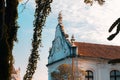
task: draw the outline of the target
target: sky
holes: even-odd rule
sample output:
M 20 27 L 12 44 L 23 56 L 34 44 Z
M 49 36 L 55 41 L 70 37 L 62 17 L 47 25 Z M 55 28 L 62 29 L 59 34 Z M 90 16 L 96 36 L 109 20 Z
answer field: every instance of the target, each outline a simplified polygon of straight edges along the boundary
M 108 30 L 114 21 L 120 17 L 120 7 L 118 7 L 120 2 L 120 0 L 106 0 L 105 4 L 102 6 L 98 5 L 98 4 L 95 0 L 93 6 L 87 5 L 84 2 L 84 0 L 53 0 L 53 3 L 51 4 L 52 10 L 48 17 L 47 18 L 45 26 L 43 29 L 42 36 L 42 45 L 44 46 L 39 49 L 40 59 L 38 62 L 38 67 L 34 76 L 33 75 L 33 80 L 48 80 L 48 75 L 47 70 L 48 70 L 46 66 L 49 53 L 49 49 L 52 45 L 52 42 L 54 38 L 55 34 L 55 30 L 58 23 L 58 20 L 57 20 L 59 12 L 62 11 L 63 21 L 65 32 L 69 35 L 69 39 L 70 39 L 72 34 L 73 36 L 74 34 L 76 41 L 83 42 L 96 43 L 100 44 L 115 45 L 120 45 L 120 34 L 117 35 L 112 41 L 108 41 L 107 38 L 108 36 L 116 31 L 116 27 L 111 33 L 108 33 Z M 29 1 L 26 5 L 24 10 L 23 11 L 24 6 L 22 5 L 25 1 L 20 2 L 18 9 L 19 10 L 18 14 L 19 13 L 18 23 L 20 27 L 18 31 L 18 40 L 19 40 L 16 44 L 15 42 L 13 53 L 15 61 L 15 68 L 19 68 L 20 66 L 21 72 L 21 80 L 22 80 L 23 76 L 25 73 L 28 62 L 28 59 L 31 52 L 32 47 L 31 46 L 33 31 L 33 27 L 34 15 L 35 5 L 34 0 L 29 0 Z

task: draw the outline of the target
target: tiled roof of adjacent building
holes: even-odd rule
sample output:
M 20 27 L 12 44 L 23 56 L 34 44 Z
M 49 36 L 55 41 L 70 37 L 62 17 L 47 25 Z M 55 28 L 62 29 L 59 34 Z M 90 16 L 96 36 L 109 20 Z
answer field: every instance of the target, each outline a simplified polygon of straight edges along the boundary
M 82 42 L 74 42 L 74 45 L 78 47 L 78 55 L 81 56 L 93 57 L 98 58 L 113 59 L 120 59 L 120 46 L 105 45 L 101 44 L 86 43 Z

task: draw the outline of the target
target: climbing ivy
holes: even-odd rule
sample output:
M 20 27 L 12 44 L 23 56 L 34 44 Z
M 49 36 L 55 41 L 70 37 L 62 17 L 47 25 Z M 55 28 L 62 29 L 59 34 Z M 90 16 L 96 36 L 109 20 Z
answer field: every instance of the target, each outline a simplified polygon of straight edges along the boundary
M 29 63 L 27 67 L 26 74 L 24 76 L 23 80 L 32 80 L 32 77 L 35 72 L 36 68 L 37 68 L 37 64 L 39 57 L 39 53 L 38 52 L 39 46 L 42 46 L 41 42 L 42 38 L 41 38 L 43 26 L 45 25 L 46 18 L 50 12 L 51 10 L 50 3 L 52 3 L 52 0 L 35 0 L 36 4 L 35 16 L 34 14 L 35 18 L 35 19 L 33 23 L 34 29 L 33 37 L 32 44 L 33 50 L 32 48 L 31 54 L 29 58 Z

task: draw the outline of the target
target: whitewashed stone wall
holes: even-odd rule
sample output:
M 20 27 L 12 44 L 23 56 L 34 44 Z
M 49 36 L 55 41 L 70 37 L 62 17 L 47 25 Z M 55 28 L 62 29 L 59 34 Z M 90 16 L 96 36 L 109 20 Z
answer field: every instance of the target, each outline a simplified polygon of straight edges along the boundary
M 84 58 L 76 57 L 78 58 L 74 58 L 74 65 L 75 65 L 80 69 L 86 71 L 87 70 L 91 70 L 93 72 L 94 80 L 110 80 L 110 73 L 112 70 L 116 70 L 120 71 L 120 63 L 114 64 L 115 65 L 111 64 L 108 64 L 108 60 L 96 58 L 92 58 L 88 57 L 90 58 L 86 57 Z M 49 74 L 48 80 L 52 80 L 51 77 L 51 72 L 55 71 L 59 65 L 60 66 L 62 64 L 71 64 L 72 66 L 72 58 L 66 58 L 66 59 L 53 64 L 49 66 L 48 67 L 48 76 Z
M 110 73 L 112 70 L 116 70 L 120 71 L 120 63 L 116 64 L 112 65 L 114 64 L 108 64 L 108 60 L 101 59 L 97 59 L 96 57 L 96 59 L 92 59 L 91 57 L 91 59 L 87 58 L 80 59 L 79 57 L 78 62 L 78 68 L 82 69 L 83 70 L 91 70 L 92 71 L 94 76 L 94 80 L 110 80 Z

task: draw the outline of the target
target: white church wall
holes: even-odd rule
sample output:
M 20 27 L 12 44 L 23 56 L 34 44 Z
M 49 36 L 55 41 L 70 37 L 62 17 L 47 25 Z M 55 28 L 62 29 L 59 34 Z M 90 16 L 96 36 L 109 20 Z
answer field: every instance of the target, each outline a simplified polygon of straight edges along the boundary
M 114 64 L 108 64 L 108 60 L 96 58 L 83 58 L 78 57 L 74 58 L 74 65 L 77 65 L 78 68 L 85 71 L 87 70 L 91 70 L 92 71 L 94 76 L 94 80 L 110 80 L 110 73 L 112 70 L 116 70 L 120 71 L 120 63 Z M 72 58 L 67 58 L 64 60 L 60 61 L 48 66 L 48 76 L 49 74 L 48 80 L 52 80 L 51 77 L 51 72 L 55 71 L 59 65 L 60 66 L 62 64 L 71 64 L 72 66 Z
M 79 68 L 86 71 L 87 70 L 91 70 L 92 71 L 94 76 L 94 80 L 110 80 L 110 72 L 113 70 L 119 70 L 120 72 L 120 63 L 114 65 L 110 64 L 108 64 L 108 60 L 103 60 L 105 59 L 101 60 L 103 59 L 88 59 L 90 58 L 86 59 L 88 58 L 84 59 L 86 58 L 82 59 L 79 58 L 78 63 L 78 68 Z
M 93 72 L 94 78 L 95 80 L 97 78 L 97 74 L 95 70 L 97 70 L 96 67 L 95 63 L 94 62 L 90 60 L 82 59 L 78 58 L 78 68 L 80 68 L 82 70 L 86 71 L 87 70 L 91 70 Z

